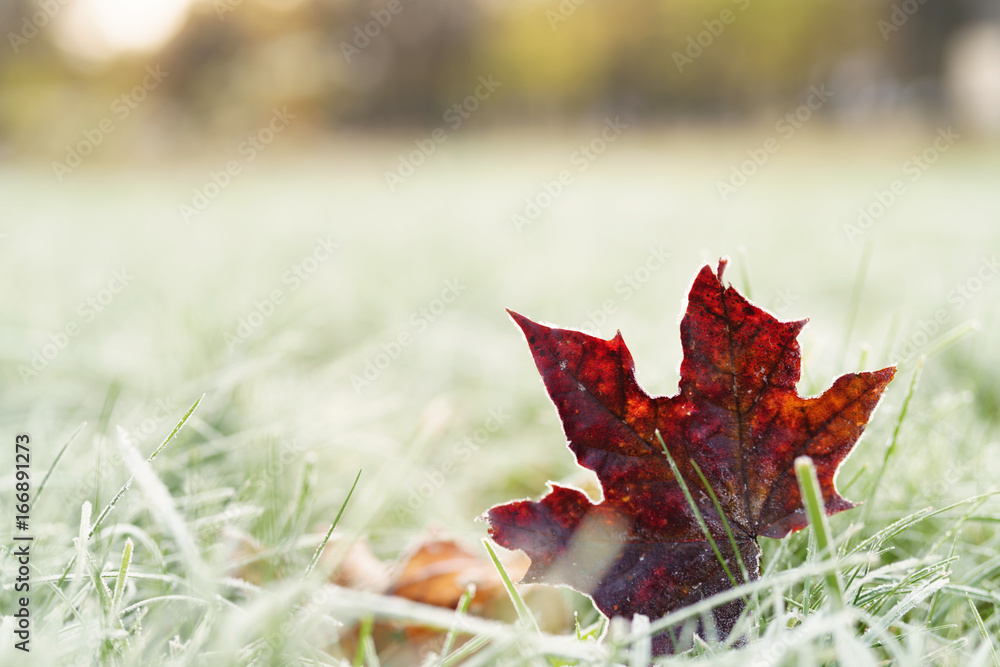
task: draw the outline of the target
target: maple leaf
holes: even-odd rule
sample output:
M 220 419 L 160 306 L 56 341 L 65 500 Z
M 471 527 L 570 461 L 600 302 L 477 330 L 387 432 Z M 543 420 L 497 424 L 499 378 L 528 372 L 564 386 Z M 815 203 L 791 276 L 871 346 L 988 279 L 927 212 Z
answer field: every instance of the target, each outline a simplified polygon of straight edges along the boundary
M 727 260 L 720 260 L 717 275 L 706 265 L 695 278 L 680 328 L 683 351 L 678 395 L 652 398 L 636 383 L 633 360 L 620 334 L 607 341 L 578 331 L 546 327 L 508 310 L 524 333 L 547 390 L 558 411 L 569 446 L 580 465 L 596 472 L 605 496 L 597 504 L 578 489 L 556 485 L 538 502 L 527 500 L 495 506 L 486 513 L 491 538 L 503 547 L 524 551 L 532 562 L 521 582 L 567 585 L 589 596 L 607 617 L 643 614 L 653 619 L 733 587 L 728 571 L 741 578 L 740 559 L 750 581 L 760 576 L 758 536 L 779 538 L 808 525 L 792 462 L 801 454 L 813 458 L 828 515 L 855 507 L 838 494 L 834 481 L 839 466 L 852 449 L 895 372 L 895 368 L 843 375 L 821 396 L 802 398 L 794 388 L 800 374 L 800 350 L 796 338 L 807 320 L 782 323 L 721 282 Z M 714 608 L 713 617 L 718 636 L 727 637 L 741 613 L 745 602 L 738 600 Z M 722 559 L 713 551 L 665 455 L 660 435 L 687 486 Z M 672 652 L 675 638 L 665 632 L 652 639 L 656 654 Z M 735 555 L 723 520 L 727 521 L 740 556 Z M 718 514 L 709 491 L 715 493 L 725 518 Z

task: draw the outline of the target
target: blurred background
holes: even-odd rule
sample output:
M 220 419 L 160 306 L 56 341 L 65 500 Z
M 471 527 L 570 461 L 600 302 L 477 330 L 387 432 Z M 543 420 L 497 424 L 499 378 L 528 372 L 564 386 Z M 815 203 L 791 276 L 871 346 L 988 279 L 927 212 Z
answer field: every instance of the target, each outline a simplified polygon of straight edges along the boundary
M 1000 4 L 993 0 L 859 0 L 798 3 L 787 0 L 632 1 L 582 0 L 392 0 L 160 0 L 148 4 L 123 0 L 6 0 L 0 8 L 0 30 L 6 43 L 0 54 L 0 138 L 7 156 L 57 157 L 106 116 L 123 125 L 95 152 L 95 159 L 163 159 L 197 155 L 226 144 L 242 130 L 255 130 L 273 107 L 286 107 L 296 115 L 295 134 L 306 143 L 338 133 L 378 134 L 392 128 L 438 126 L 446 110 L 473 93 L 479 76 L 492 75 L 501 85 L 472 119 L 476 132 L 501 127 L 552 128 L 616 112 L 645 124 L 682 123 L 738 125 L 770 118 L 800 103 L 810 84 L 824 83 L 836 93 L 822 111 L 825 121 L 865 129 L 883 124 L 957 122 L 966 132 L 1000 133 Z M 161 80 L 146 80 L 147 93 L 117 106 L 113 102 L 142 84 L 148 66 L 166 73 Z
M 677 327 L 689 285 L 699 267 L 730 257 L 726 279 L 782 319 L 811 318 L 803 334 L 803 395 L 823 391 L 837 373 L 898 363 L 901 370 L 844 475 L 847 498 L 864 499 L 920 354 L 930 354 L 891 476 L 887 473 L 873 521 L 879 527 L 920 506 L 981 493 L 1000 476 L 998 441 L 1000 178 L 1000 0 L 371 0 L 0 0 L 0 254 L 8 279 L 0 283 L 0 420 L 9 433 L 29 431 L 38 444 L 38 470 L 48 470 L 72 431 L 87 423 L 53 475 L 37 511 L 42 571 L 60 571 L 72 551 L 84 499 L 100 509 L 129 476 L 118 453 L 116 425 L 147 455 L 202 393 L 207 395 L 179 438 L 155 463 L 211 565 L 236 573 L 253 543 L 267 583 L 304 564 L 344 498 L 359 469 L 365 470 L 340 529 L 368 540 L 378 558 L 393 560 L 424 530 L 436 527 L 475 546 L 486 528 L 473 520 L 494 503 L 543 495 L 547 480 L 592 485 L 573 461 L 523 340 L 503 309 L 608 337 L 620 328 L 636 360 L 639 382 L 652 394 L 674 394 L 681 352 Z M 172 560 L 175 550 L 133 492 L 112 517 L 148 529 Z M 57 619 L 39 630 L 63 659 L 89 640 L 86 631 L 66 645 Z M 120 536 L 106 532 L 93 539 L 103 554 L 121 553 Z M 145 550 L 135 556 L 147 569 L 182 569 L 174 559 L 163 565 Z M 181 617 L 159 612 L 165 643 Z

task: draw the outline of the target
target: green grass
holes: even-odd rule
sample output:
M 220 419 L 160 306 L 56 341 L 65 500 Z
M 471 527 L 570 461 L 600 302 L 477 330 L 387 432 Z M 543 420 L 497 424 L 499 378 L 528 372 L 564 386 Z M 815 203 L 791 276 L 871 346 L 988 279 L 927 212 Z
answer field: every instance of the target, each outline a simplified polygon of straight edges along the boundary
M 918 136 L 873 147 L 820 141 L 789 146 L 727 205 L 712 190 L 753 137 L 712 140 L 712 151 L 674 136 L 626 136 L 532 227 L 517 235 L 508 218 L 587 134 L 536 145 L 470 137 L 439 156 L 390 196 L 380 176 L 404 145 L 300 158 L 275 156 L 236 181 L 191 228 L 180 223 L 175 206 L 205 177 L 203 169 L 82 171 L 58 191 L 47 174 L 0 172 L 10 214 L 0 251 L 10 278 L 0 289 L 4 305 L 3 432 L 32 434 L 32 654 L 13 651 L 8 617 L 3 623 L 0 663 L 40 665 L 397 665 L 378 628 L 387 621 L 439 628 L 449 648 L 428 665 L 646 665 L 651 634 L 693 623 L 722 597 L 655 619 L 603 622 L 586 598 L 563 589 L 516 587 L 504 621 L 323 583 L 354 540 L 365 538 L 378 557 L 391 562 L 434 530 L 453 536 L 490 562 L 477 516 L 496 502 L 543 495 L 547 479 L 593 488 L 590 476 L 575 466 L 523 341 L 503 310 L 507 306 L 540 320 L 573 326 L 595 321 L 604 337 L 620 328 L 636 359 L 640 383 L 653 394 L 674 393 L 680 354 L 677 325 L 683 297 L 700 264 L 731 256 L 728 278 L 786 319 L 811 318 L 803 334 L 803 394 L 819 393 L 842 371 L 881 367 L 941 309 L 948 317 L 921 352 L 929 354 L 914 385 L 918 354 L 907 359 L 838 481 L 845 498 L 875 501 L 832 517 L 819 541 L 811 527 L 780 541 L 761 539 L 763 577 L 725 594 L 750 599 L 753 610 L 737 628 L 750 639 L 742 651 L 705 641 L 664 663 L 715 665 L 995 665 L 1000 631 L 1000 501 L 997 497 L 1000 336 L 996 318 L 1000 279 L 989 281 L 961 308 L 948 298 L 1000 244 L 1000 235 L 986 202 L 1000 172 L 993 154 L 956 148 L 870 231 L 864 243 L 848 244 L 840 225 L 923 144 Z M 17 368 L 71 320 L 82 329 L 39 375 L 23 383 Z M 296 288 L 281 278 L 328 233 L 341 248 Z M 83 321 L 77 304 L 97 294 L 121 266 L 136 276 L 92 321 Z M 671 259 L 628 296 L 615 286 L 645 262 L 651 245 L 664 247 Z M 15 602 L 9 511 L 0 532 L 3 613 Z M 276 289 L 286 298 L 232 350 L 225 339 Z M 352 381 L 403 332 L 412 340 L 359 392 Z M 411 324 L 455 278 L 466 289 L 424 328 Z M 0 509 L 12 507 L 11 455 L 0 470 Z

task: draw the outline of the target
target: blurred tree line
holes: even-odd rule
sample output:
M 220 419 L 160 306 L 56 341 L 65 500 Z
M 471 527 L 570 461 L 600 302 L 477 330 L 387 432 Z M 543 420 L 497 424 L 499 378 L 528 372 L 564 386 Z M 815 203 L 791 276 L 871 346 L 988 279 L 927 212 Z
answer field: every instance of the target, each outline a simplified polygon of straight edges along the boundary
M 158 143 L 175 147 L 204 145 L 271 114 L 272 108 L 286 106 L 317 130 L 363 126 L 440 125 L 443 113 L 475 91 L 479 76 L 491 76 L 500 84 L 493 99 L 477 113 L 477 123 L 554 123 L 614 112 L 650 119 L 740 120 L 796 105 L 810 84 L 836 81 L 839 107 L 873 109 L 903 105 L 933 112 L 941 104 L 942 55 L 949 32 L 995 7 L 995 2 L 919 0 L 638 0 L 422 0 L 196 0 L 181 30 L 161 49 L 91 63 L 60 48 L 56 26 L 66 0 L 3 0 L 0 14 L 0 141 L 15 150 L 62 146 L 89 124 L 111 114 L 112 102 L 141 82 L 149 66 L 169 73 L 134 111 L 146 120 L 141 125 L 117 121 L 121 129 L 158 151 Z M 39 15 L 39 2 L 56 10 L 29 40 L 16 40 Z M 891 29 L 894 10 L 903 23 Z

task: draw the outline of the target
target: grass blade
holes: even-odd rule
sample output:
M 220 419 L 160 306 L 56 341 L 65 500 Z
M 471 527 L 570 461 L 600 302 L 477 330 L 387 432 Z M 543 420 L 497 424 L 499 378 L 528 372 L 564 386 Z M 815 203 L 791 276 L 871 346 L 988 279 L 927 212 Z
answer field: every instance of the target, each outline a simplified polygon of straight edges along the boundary
M 887 631 L 902 619 L 904 615 L 926 599 L 931 597 L 948 583 L 947 576 L 942 577 L 928 581 L 915 588 L 887 612 L 879 614 L 876 623 L 865 632 L 865 636 L 874 636 Z
M 334 530 L 338 524 L 354 491 L 359 480 L 362 470 L 360 470 L 338 513 L 320 544 L 316 548 L 311 560 L 304 573 L 302 579 L 306 579 L 312 572 L 319 560 Z
M 458 664 L 466 658 L 476 653 L 490 643 L 490 638 L 485 636 L 480 635 L 471 639 L 459 648 L 446 659 L 441 662 L 441 667 L 451 667 Z
M 476 587 L 474 583 L 470 583 L 466 588 L 461 597 L 456 608 L 456 615 L 455 622 L 449 630 L 446 636 L 444 643 L 440 652 L 439 667 L 443 667 L 447 659 L 456 638 L 459 624 L 461 624 L 476 591 Z
M 923 351 L 923 356 L 928 358 L 944 350 L 968 335 L 978 330 L 980 326 L 978 322 L 974 320 L 969 320 L 956 326 L 943 334 Z
M 710 545 L 718 561 L 735 588 L 738 584 L 727 563 L 723 557 L 702 516 L 688 488 L 686 483 L 667 448 L 661 434 L 657 428 L 656 435 L 661 445 L 663 451 L 688 503 L 694 514 L 698 524 Z
M 105 613 L 109 615 L 112 610 L 112 594 L 102 579 L 100 568 L 99 568 L 90 554 L 86 554 L 85 560 L 91 583 L 97 591 L 101 602 L 101 606 Z
M 98 470 L 101 469 L 104 442 L 107 434 L 107 429 L 113 412 L 122 391 L 122 381 L 116 377 L 109 384 L 96 425 L 97 451 L 96 461 Z M 94 498 L 92 503 L 93 507 L 101 507 L 100 498 L 101 488 L 99 484 L 95 484 L 94 491 Z
M 896 449 L 901 428 L 907 414 L 909 406 L 915 391 L 925 358 L 922 356 L 917 362 L 892 435 L 886 449 L 879 469 L 876 476 L 862 515 L 862 524 L 867 525 L 874 507 L 876 495 L 889 462 Z
M 807 517 L 816 539 L 818 553 L 833 561 L 837 558 L 833 540 L 831 535 L 820 487 L 812 460 L 806 456 L 797 457 L 794 464 Z M 825 575 L 826 588 L 835 610 L 843 610 L 843 589 L 838 569 L 831 569 Z
M 203 393 L 194 403 L 180 420 L 171 432 L 161 443 L 153 453 L 146 459 L 146 463 L 151 463 L 156 457 L 178 433 L 188 420 L 205 396 Z M 92 537 L 123 495 L 130 488 L 135 476 L 130 476 L 126 482 L 103 510 L 94 523 L 88 536 L 88 538 Z
M 116 615 L 121 603 L 128 577 L 133 551 L 133 543 L 131 538 L 126 538 L 119 571 L 116 581 L 112 599 L 112 614 Z
M 76 581 L 82 582 L 86 572 L 86 566 L 88 554 L 87 546 L 89 541 L 87 536 L 90 526 L 90 519 L 92 512 L 92 507 L 89 501 L 85 501 L 81 507 L 80 523 L 78 537 L 74 538 L 75 553 L 74 558 L 64 573 L 62 578 L 58 584 L 61 585 L 69 573 L 74 563 L 79 563 Z
M 296 537 L 304 531 L 306 522 L 309 514 L 307 507 L 312 496 L 311 492 L 313 487 L 316 458 L 315 453 L 311 452 L 305 456 L 299 488 L 290 519 L 287 523 L 286 534 Z
M 629 654 L 629 661 L 630 667 L 646 667 L 652 663 L 652 652 L 651 635 L 649 631 L 650 624 L 650 620 L 647 616 L 640 614 L 635 614 L 632 619 L 631 634 L 633 641 Z
M 522 623 L 536 632 L 541 632 L 530 610 L 525 604 L 515 588 L 506 571 L 486 537 L 482 541 L 491 559 L 501 578 L 509 596 Z
M 995 667 L 1000 667 L 1000 660 L 993 645 L 993 639 L 988 632 L 981 616 L 976 606 L 969 595 L 967 593 L 966 597 L 978 626 L 991 655 L 993 663 Z
M 123 461 L 138 484 L 149 505 L 149 510 L 162 524 L 165 529 L 172 535 L 189 574 L 195 579 L 196 589 L 200 592 L 206 592 L 206 587 L 209 582 L 207 569 L 187 524 L 177 509 L 169 490 L 155 472 L 149 459 L 144 460 L 134 446 L 127 432 L 119 426 L 119 445 Z
M 211 603 L 207 600 L 189 595 L 175 594 L 157 596 L 141 600 L 121 610 L 120 616 L 125 616 L 133 612 L 156 603 L 171 601 L 182 601 L 191 603 L 197 606 L 205 606 Z
M 749 580 L 749 574 L 744 562 L 728 520 L 714 491 L 705 476 L 696 462 L 692 458 L 691 463 L 696 472 L 704 485 L 718 513 L 722 520 L 724 528 L 726 532 L 745 583 Z
M 372 635 L 373 631 L 374 621 L 372 616 L 365 616 L 360 622 L 357 647 L 352 665 L 352 667 L 373 667 L 378 664 L 377 652 L 374 643 Z
M 55 469 L 68 448 L 87 425 L 86 420 L 77 427 L 64 444 L 49 467 L 39 485 L 38 489 L 33 498 L 31 504 L 31 508 L 35 507 L 52 473 Z

